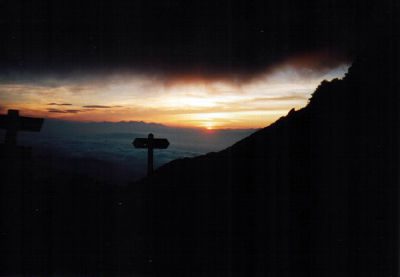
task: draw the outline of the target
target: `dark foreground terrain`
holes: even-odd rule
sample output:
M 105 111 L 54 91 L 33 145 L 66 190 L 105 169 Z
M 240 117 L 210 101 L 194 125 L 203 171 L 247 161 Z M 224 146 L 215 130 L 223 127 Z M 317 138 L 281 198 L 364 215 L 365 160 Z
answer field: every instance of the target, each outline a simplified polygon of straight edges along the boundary
M 270 126 L 257 132 L 222 151 L 188 159 L 179 159 L 162 166 L 150 177 L 126 187 L 117 187 L 76 174 L 68 174 L 61 169 L 51 170 L 36 163 L 26 151 L 1 148 L 0 270 L 0 274 L 31 276 L 37 274 L 44 276 L 68 275 L 115 276 L 140 274 L 192 276 L 196 274 L 227 276 L 396 276 L 398 256 L 398 172 L 399 88 L 397 58 L 383 53 L 358 58 L 343 80 L 324 81 L 315 91 L 307 107 L 297 111 L 293 110 Z
M 152 232 L 154 239 L 154 261 L 174 271 L 190 271 L 194 269 L 211 272 L 227 270 L 238 276 L 324 276 L 396 276 L 398 259 L 398 186 L 399 82 L 395 59 L 384 54 L 356 60 L 343 80 L 323 81 L 316 90 L 306 107 L 297 111 L 293 110 L 270 126 L 255 133 L 223 151 L 194 158 L 174 161 L 160 168 L 151 178 L 145 179 L 139 183 L 151 191 Z

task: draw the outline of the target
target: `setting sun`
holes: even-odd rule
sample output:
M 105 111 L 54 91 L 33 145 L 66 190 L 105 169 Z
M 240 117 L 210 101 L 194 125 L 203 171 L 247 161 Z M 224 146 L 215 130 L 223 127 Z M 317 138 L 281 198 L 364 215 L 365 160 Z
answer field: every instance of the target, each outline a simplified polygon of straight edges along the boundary
M 206 122 L 205 128 L 208 130 L 212 130 L 213 128 L 213 123 L 212 122 L 208 122 L 207 124 Z

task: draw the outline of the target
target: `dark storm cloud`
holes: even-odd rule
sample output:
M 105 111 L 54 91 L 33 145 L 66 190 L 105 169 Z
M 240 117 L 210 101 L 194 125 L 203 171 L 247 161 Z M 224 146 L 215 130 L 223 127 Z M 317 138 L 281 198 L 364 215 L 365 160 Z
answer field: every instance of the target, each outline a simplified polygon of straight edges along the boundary
M 362 1 L 337 0 L 297 1 L 293 0 L 267 1 L 134 1 L 44 1 L 35 0 L 31 1 L 15 0 L 1 7 L 2 12 L 0 24 L 2 43 L 0 47 L 0 65 L 7 69 L 12 68 L 18 72 L 26 70 L 35 72 L 50 71 L 62 72 L 125 69 L 152 72 L 167 72 L 201 74 L 212 76 L 220 74 L 251 74 L 265 69 L 289 57 L 326 49 L 331 53 L 353 54 L 373 39 L 373 33 L 391 33 L 385 24 L 393 15 L 393 1 L 383 0 L 372 4 Z

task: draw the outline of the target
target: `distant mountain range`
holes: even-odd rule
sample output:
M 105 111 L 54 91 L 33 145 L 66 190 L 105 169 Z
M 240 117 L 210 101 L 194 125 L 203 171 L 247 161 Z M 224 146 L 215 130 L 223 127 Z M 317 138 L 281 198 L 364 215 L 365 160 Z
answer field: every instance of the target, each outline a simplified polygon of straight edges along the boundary
M 164 150 L 156 150 L 154 162 L 156 167 L 178 158 L 195 156 L 223 149 L 252 133 L 256 129 L 225 129 L 209 131 L 193 128 L 175 128 L 160 124 L 131 121 L 127 122 L 79 122 L 50 119 L 45 119 L 42 130 L 38 133 L 20 132 L 18 142 L 21 145 L 33 147 L 33 153 L 36 161 L 46 164 L 51 164 L 51 168 L 67 170 L 72 174 L 80 173 L 99 180 L 115 184 L 125 185 L 130 181 L 136 180 L 146 175 L 147 161 L 147 150 L 133 148 L 132 141 L 137 137 L 146 137 L 151 132 L 157 137 L 163 137 L 169 139 L 170 147 Z M 4 130 L 0 136 L 4 136 Z

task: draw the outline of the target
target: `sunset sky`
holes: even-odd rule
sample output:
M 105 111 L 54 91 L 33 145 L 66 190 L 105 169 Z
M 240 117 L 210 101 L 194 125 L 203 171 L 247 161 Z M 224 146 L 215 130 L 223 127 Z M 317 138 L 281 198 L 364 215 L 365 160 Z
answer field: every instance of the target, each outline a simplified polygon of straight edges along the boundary
M 12 79 L 4 78 L 0 85 L 0 100 L 3 113 L 8 109 L 18 109 L 25 115 L 84 121 L 140 121 L 161 123 L 172 126 L 191 127 L 199 127 L 208 129 L 229 128 L 258 128 L 267 126 L 292 108 L 298 109 L 306 105 L 311 94 L 322 80 L 343 77 L 349 66 L 344 63 L 325 67 L 320 65 L 324 57 L 313 57 L 292 59 L 263 72 L 249 76 L 228 75 L 222 76 L 209 76 L 190 74 L 172 75 L 152 74 L 126 71 L 83 73 L 77 72 L 66 75 L 42 74 L 38 76 L 23 74 Z
M 0 58 L 0 112 L 5 113 L 9 109 L 18 109 L 25 115 L 81 121 L 139 121 L 160 123 L 171 126 L 196 127 L 212 129 L 227 128 L 258 128 L 267 126 L 293 108 L 298 109 L 305 106 L 311 94 L 322 80 L 343 77 L 356 55 L 365 45 L 371 28 L 380 24 L 370 12 L 387 16 L 388 9 L 381 5 L 372 8 L 361 2 L 354 6 L 345 0 L 332 2 L 327 0 L 313 1 L 184 1 L 176 0 L 154 1 L 105 1 L 97 0 L 77 1 L 27 1 L 15 0 L 2 7 Z

